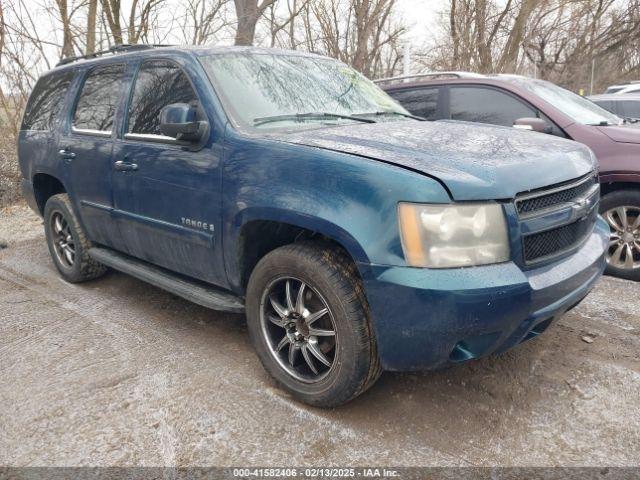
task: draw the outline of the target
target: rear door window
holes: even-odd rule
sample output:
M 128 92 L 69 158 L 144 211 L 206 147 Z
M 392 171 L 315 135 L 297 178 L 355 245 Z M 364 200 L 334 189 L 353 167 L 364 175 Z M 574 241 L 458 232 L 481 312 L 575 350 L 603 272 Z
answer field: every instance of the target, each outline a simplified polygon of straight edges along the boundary
M 450 91 L 450 119 L 506 126 L 512 126 L 517 119 L 528 117 L 538 117 L 537 112 L 532 108 L 509 94 L 491 88 L 459 86 L 461 87 L 451 86 Z
M 194 106 L 198 106 L 198 98 L 186 75 L 177 65 L 167 61 L 147 61 L 141 66 L 136 78 L 133 93 L 128 112 L 128 133 L 161 136 L 160 125 L 160 112 L 165 106 L 175 103 L 185 103 Z
M 109 65 L 102 67 L 98 67 L 90 71 L 86 78 L 77 102 L 73 118 L 73 128 L 78 131 L 110 133 L 113 127 L 117 107 L 122 89 L 124 65 Z
M 389 92 L 389 94 L 411 113 L 429 120 L 435 120 L 437 114 L 439 91 L 439 87 L 430 87 L 428 88 L 421 88 L 407 89 Z
M 26 106 L 21 127 L 22 130 L 33 130 L 48 131 L 53 129 L 54 123 L 59 113 L 64 105 L 64 100 L 69 86 L 74 75 L 72 71 L 65 71 L 44 76 L 38 80 Z

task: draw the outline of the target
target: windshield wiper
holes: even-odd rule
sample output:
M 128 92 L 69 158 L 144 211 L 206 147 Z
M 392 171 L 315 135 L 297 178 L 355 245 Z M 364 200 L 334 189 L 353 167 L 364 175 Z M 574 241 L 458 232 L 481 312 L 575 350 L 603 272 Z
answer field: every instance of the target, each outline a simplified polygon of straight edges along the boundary
M 421 121 L 426 121 L 426 119 L 422 117 L 395 111 L 374 111 L 376 112 L 360 113 L 354 114 L 354 116 L 373 116 L 392 115 L 396 115 Z
M 289 120 L 301 122 L 308 120 L 337 119 L 347 119 L 367 123 L 376 123 L 376 121 L 371 119 L 362 118 L 355 116 L 324 112 L 307 112 L 309 113 L 286 114 L 265 117 L 253 118 L 254 126 L 258 126 L 269 123 Z

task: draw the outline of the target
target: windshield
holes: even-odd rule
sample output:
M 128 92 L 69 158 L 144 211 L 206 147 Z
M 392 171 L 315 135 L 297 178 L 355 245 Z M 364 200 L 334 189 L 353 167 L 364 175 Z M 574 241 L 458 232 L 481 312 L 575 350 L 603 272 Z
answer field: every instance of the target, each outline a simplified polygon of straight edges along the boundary
M 321 57 L 256 53 L 229 53 L 202 57 L 201 61 L 220 97 L 229 116 L 238 126 L 261 130 L 279 128 L 306 128 L 327 125 L 348 124 L 363 120 L 376 121 L 406 120 L 409 113 L 372 82 L 351 68 L 335 60 Z
M 576 122 L 587 125 L 618 125 L 622 123 L 622 119 L 604 109 L 587 99 L 560 87 L 552 83 L 546 81 L 527 79 L 515 79 L 516 83 L 541 98 L 555 107 L 571 118 Z

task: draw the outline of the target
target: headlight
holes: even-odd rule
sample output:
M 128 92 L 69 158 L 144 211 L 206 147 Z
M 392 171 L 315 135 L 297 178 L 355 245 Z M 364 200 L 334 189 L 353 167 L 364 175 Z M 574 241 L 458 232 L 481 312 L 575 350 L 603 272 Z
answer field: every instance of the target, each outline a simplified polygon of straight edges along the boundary
M 476 204 L 459 204 L 437 205 L 400 203 L 398 211 L 403 250 L 408 265 L 417 267 L 440 268 L 447 268 L 491 264 L 509 260 L 509 247 L 506 220 L 501 205 L 496 203 Z

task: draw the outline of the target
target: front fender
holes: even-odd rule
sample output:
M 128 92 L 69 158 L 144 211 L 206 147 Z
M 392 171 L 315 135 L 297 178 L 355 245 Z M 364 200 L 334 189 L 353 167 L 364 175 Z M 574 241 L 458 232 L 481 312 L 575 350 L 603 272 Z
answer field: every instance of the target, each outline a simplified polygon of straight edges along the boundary
M 357 263 L 405 266 L 397 223 L 397 205 L 399 201 L 434 203 L 449 203 L 451 199 L 440 183 L 432 178 L 392 165 L 352 155 L 240 134 L 228 127 L 226 137 L 223 182 L 223 246 L 228 279 L 231 286 L 239 285 L 240 277 L 237 247 L 242 226 L 253 220 L 276 221 L 304 228 L 325 235 L 342 245 Z

